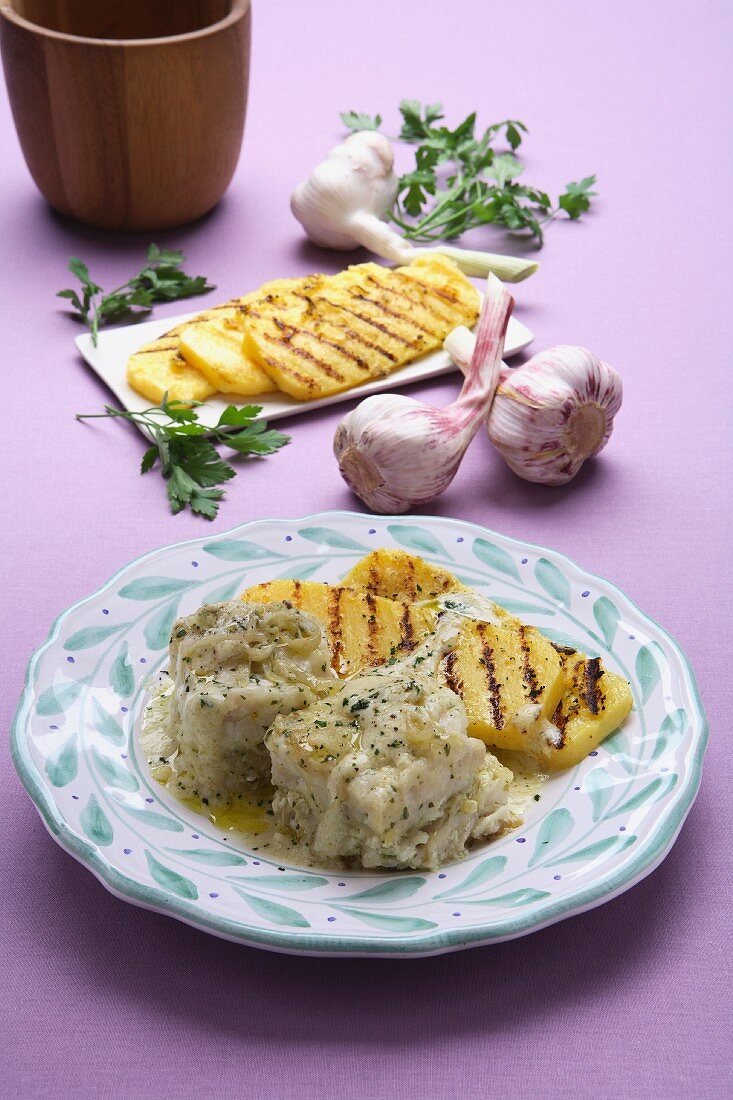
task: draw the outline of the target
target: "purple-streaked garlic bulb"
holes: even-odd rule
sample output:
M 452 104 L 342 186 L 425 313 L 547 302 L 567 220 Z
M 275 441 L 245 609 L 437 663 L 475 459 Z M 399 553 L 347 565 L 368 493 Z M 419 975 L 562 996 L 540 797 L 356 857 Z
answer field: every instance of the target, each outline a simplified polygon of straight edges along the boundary
M 503 371 L 489 415 L 487 425 L 489 437 L 508 465 L 517 475 L 528 481 L 552 485 L 565 484 L 575 476 L 585 461 L 602 450 L 611 435 L 614 418 L 622 404 L 622 384 L 619 375 L 596 355 L 582 347 L 561 345 L 539 353 L 521 367 Z
M 514 303 L 512 297 L 495 275 L 489 275 L 474 348 L 466 369 L 466 376 L 459 398 L 445 409 L 437 409 L 403 395 L 391 394 L 369 396 L 343 419 L 336 432 L 334 449 L 342 475 L 354 492 L 374 511 L 390 514 L 402 513 L 425 504 L 441 494 L 452 481 L 467 447 L 487 414 L 498 382 L 506 330 Z

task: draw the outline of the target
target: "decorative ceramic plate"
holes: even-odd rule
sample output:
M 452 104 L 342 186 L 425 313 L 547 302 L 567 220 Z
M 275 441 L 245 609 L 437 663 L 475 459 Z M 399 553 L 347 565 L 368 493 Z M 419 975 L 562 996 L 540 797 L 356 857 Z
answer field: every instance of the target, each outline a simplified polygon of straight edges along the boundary
M 585 571 L 558 553 L 515 541 L 463 521 L 428 517 L 388 518 L 336 512 L 295 520 L 263 520 L 152 552 L 122 569 L 101 589 L 63 613 L 31 661 L 12 736 L 15 765 L 53 837 L 118 896 L 232 940 L 291 953 L 412 956 L 433 954 L 516 937 L 609 900 L 646 876 L 667 854 L 697 793 L 707 729 L 693 674 L 677 644 L 612 584 Z M 541 629 L 551 640 L 595 654 L 632 683 L 635 707 L 626 723 L 575 769 L 551 777 L 520 828 L 471 853 L 464 861 L 433 873 L 330 873 L 272 864 L 180 803 L 150 777 L 136 737 L 148 676 L 164 666 L 172 621 L 203 603 L 229 599 L 245 586 L 279 576 L 335 582 L 371 547 L 402 547 L 425 556 Z
M 457 369 L 447 353 L 440 349 L 422 356 L 393 374 L 323 399 L 304 402 L 280 393 L 237 399 L 232 394 L 225 397 L 219 394 L 209 397 L 199 413 L 199 420 L 208 427 L 214 427 L 227 404 L 248 404 L 254 402 L 262 405 L 264 418 L 270 421 L 314 410 L 329 405 L 366 396 L 378 392 L 398 389 L 407 384 L 441 375 Z M 74 342 L 82 356 L 118 399 L 124 409 L 141 412 L 152 404 L 130 387 L 126 377 L 127 359 L 145 343 L 156 339 L 171 329 L 195 317 L 196 312 L 178 316 L 120 327 L 100 333 L 96 348 L 89 334 L 79 335 Z M 533 339 L 533 332 L 514 318 L 510 318 L 504 352 L 506 358 L 526 348 Z

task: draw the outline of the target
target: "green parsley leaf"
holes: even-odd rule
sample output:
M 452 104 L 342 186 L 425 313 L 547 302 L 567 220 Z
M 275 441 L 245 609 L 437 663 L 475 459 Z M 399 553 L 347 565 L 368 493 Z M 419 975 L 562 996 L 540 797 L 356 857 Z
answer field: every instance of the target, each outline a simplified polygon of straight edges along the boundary
M 383 120 L 380 115 L 371 116 L 353 111 L 349 111 L 340 113 L 340 117 L 345 126 L 353 132 L 368 130 L 378 130 Z
M 198 422 L 197 408 L 202 407 L 199 401 L 189 406 L 177 401 L 169 401 L 166 394 L 160 405 L 151 407 L 141 412 L 130 412 L 105 405 L 103 414 L 76 415 L 78 420 L 101 418 L 123 419 L 135 424 L 143 430 L 152 443 L 142 455 L 140 474 L 148 473 L 159 461 L 171 510 L 175 515 L 187 506 L 195 513 L 211 520 L 215 517 L 224 492 L 219 486 L 235 476 L 236 470 L 220 456 L 214 443 L 223 444 L 242 455 L 263 456 L 274 453 L 290 441 L 290 437 L 274 430 L 268 430 L 266 422 L 254 419 L 261 410 L 261 406 L 229 407 L 223 413 L 217 426 L 210 430 Z M 241 427 L 239 431 L 225 430 L 230 426 Z
M 70 301 L 74 307 L 73 317 L 85 323 L 90 330 L 96 347 L 99 325 L 112 323 L 131 317 L 135 319 L 148 315 L 156 302 L 179 300 L 215 289 L 204 276 L 189 277 L 180 269 L 185 257 L 181 251 L 161 250 L 154 243 L 148 247 L 147 262 L 140 272 L 121 286 L 106 294 L 101 287 L 91 280 L 87 265 L 74 256 L 69 260 L 68 267 L 81 283 L 81 299 L 76 290 L 68 288 L 57 292 L 57 296 Z
M 159 457 L 159 450 L 157 446 L 153 445 L 145 451 L 142 458 L 140 472 L 143 474 L 149 471 L 155 464 Z
M 476 115 L 473 111 L 453 129 L 445 125 L 442 103 L 422 105 L 417 99 L 403 99 L 399 105 L 402 122 L 399 140 L 415 145 L 415 168 L 400 176 L 394 207 L 386 216 L 399 227 L 407 239 L 425 243 L 458 238 L 465 232 L 480 225 L 493 224 L 511 231 L 528 234 L 540 247 L 543 242 L 543 225 L 563 212 L 575 220 L 589 209 L 595 175 L 569 185 L 555 204 L 545 190 L 515 182 L 525 169 L 516 153 L 529 129 L 521 120 L 507 119 L 490 125 L 478 136 L 476 132 Z M 509 147 L 503 151 L 497 147 L 500 142 Z
M 488 173 L 491 178 L 495 179 L 499 188 L 503 188 L 508 181 L 517 177 L 522 174 L 524 167 L 519 160 L 510 153 L 505 153 L 494 157 Z
M 243 432 L 228 436 L 224 441 L 225 445 L 232 448 L 241 454 L 248 454 L 264 456 L 275 452 L 290 441 L 292 437 L 275 430 L 263 430 L 265 426 L 261 421 L 257 423 L 257 432 Z
M 566 191 L 559 197 L 559 207 L 568 214 L 571 219 L 576 220 L 590 208 L 590 199 L 598 193 L 590 189 L 596 182 L 596 176 L 589 176 L 577 183 L 573 182 L 566 185 Z
M 262 406 L 254 405 L 239 407 L 232 405 L 228 405 L 221 415 L 218 424 L 220 427 L 227 426 L 247 426 L 262 410 Z

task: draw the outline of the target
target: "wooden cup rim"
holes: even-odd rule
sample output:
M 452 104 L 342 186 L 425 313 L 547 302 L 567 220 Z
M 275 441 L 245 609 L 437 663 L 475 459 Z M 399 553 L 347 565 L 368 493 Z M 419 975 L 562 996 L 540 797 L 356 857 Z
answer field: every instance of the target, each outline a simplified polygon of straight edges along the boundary
M 81 44 L 125 48 L 173 44 L 191 41 L 216 33 L 239 21 L 247 12 L 251 4 L 251 0 L 231 0 L 231 11 L 221 19 L 198 30 L 175 35 L 146 38 L 122 39 L 98 38 L 71 34 L 50 29 L 26 19 L 16 11 L 9 0 L 0 0 L 0 16 L 31 33 L 71 44 Z

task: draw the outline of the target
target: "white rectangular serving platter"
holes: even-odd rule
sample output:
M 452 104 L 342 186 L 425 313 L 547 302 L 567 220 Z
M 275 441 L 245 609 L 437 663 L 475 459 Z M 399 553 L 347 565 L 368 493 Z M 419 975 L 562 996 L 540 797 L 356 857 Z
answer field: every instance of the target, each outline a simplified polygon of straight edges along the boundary
M 435 377 L 456 369 L 448 354 L 440 349 L 423 356 L 392 374 L 325 398 L 304 402 L 280 393 L 271 393 L 248 397 L 217 394 L 208 398 L 199 412 L 199 422 L 213 428 L 227 405 L 257 404 L 262 406 L 262 416 L 269 421 L 300 414 L 341 402 L 359 398 L 382 391 L 394 390 L 410 383 Z M 79 335 L 74 342 L 83 358 L 105 383 L 127 411 L 141 411 L 150 407 L 150 402 L 131 388 L 126 379 L 126 366 L 128 358 L 143 345 L 156 339 L 175 327 L 193 319 L 199 311 L 120 327 L 99 334 L 97 347 L 93 345 L 90 334 Z M 511 317 L 506 337 L 504 355 L 508 357 L 524 349 L 533 339 L 533 334 L 524 324 Z

